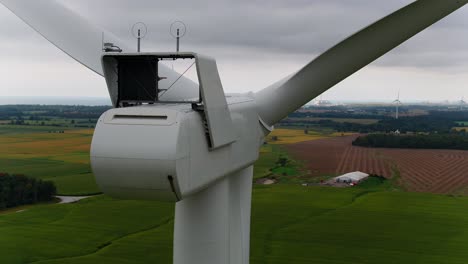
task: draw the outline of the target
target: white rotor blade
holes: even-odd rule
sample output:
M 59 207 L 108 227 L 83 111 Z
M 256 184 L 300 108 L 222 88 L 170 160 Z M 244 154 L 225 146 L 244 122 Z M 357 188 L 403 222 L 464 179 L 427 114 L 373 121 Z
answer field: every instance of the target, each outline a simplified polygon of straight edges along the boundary
M 104 41 L 112 43 L 121 48 L 125 52 L 133 52 L 124 43 L 112 34 L 92 24 L 85 19 L 64 6 L 56 0 L 0 0 L 0 3 L 9 9 L 16 15 L 45 38 L 71 57 L 98 74 L 103 75 L 101 63 L 102 49 L 102 35 L 104 32 Z M 168 87 L 173 84 L 170 90 L 164 93 L 162 97 L 166 100 L 184 100 L 198 97 L 199 93 L 198 85 L 178 73 L 163 65 L 160 65 L 159 70 L 160 75 L 166 77 L 166 81 L 160 85 L 161 90 Z
M 269 125 L 273 125 L 311 100 L 386 53 L 418 33 L 466 4 L 468 0 L 418 0 L 386 17 L 353 35 L 324 53 L 293 75 L 255 94 L 259 112 L 262 121 Z
M 1 3 L 50 42 L 67 54 L 82 64 L 98 74 L 103 75 L 101 63 L 102 47 L 102 34 L 105 33 L 105 41 L 113 43 L 128 52 L 128 50 L 123 43 L 110 33 L 103 30 L 93 25 L 77 14 L 63 6 L 62 4 L 54 0 L 36 0 L 32 1 L 24 0 L 0 0 Z

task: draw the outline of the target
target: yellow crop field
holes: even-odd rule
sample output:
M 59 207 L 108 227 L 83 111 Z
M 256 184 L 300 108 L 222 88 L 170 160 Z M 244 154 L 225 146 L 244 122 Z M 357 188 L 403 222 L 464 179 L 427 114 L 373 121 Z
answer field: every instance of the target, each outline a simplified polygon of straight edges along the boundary
M 0 134 L 0 172 L 4 172 L 12 174 L 24 174 L 33 177 L 54 181 L 58 188 L 58 192 L 62 194 L 86 194 L 99 192 L 91 172 L 89 154 L 93 131 L 92 129 L 78 130 L 66 130 L 61 133 L 38 132 L 24 128 L 21 133 L 10 133 Z
M 36 127 L 15 127 L 13 132 L 3 133 L 0 129 L 0 171 L 12 174 L 24 174 L 33 177 L 55 181 L 60 194 L 86 194 L 99 192 L 90 167 L 89 151 L 93 133 L 93 129 L 77 130 L 66 130 L 62 133 L 50 133 L 46 131 L 38 131 Z M 337 136 L 342 133 L 325 134 L 310 130 L 306 135 L 303 130 L 279 128 L 267 137 L 268 144 L 264 146 L 260 150 L 262 157 L 268 157 L 270 163 L 276 161 L 278 153 L 272 150 L 272 145 L 283 144 L 289 144 Z M 258 170 L 263 166 L 257 164 Z M 272 166 L 267 166 L 267 170 Z
M 0 155 L 31 155 L 35 157 L 48 157 L 56 155 L 66 154 L 80 152 L 85 152 L 89 151 L 90 137 L 84 137 L 78 134 L 71 135 L 59 134 L 55 134 L 53 137 L 43 138 L 42 139 L 40 133 L 37 138 L 34 133 L 33 135 L 26 134 L 21 137 L 16 137 L 9 138 L 0 143 L 4 146 L 0 150 Z M 30 140 L 24 140 L 30 136 Z
M 468 127 L 454 127 L 455 130 L 458 131 L 464 130 L 468 132 Z
M 304 130 L 296 129 L 285 129 L 281 128 L 279 129 L 275 129 L 271 134 L 267 136 L 266 141 L 269 144 L 292 144 L 307 141 L 315 140 L 332 137 L 348 135 L 352 133 L 334 133 L 325 135 L 321 133 L 311 130 L 306 134 Z

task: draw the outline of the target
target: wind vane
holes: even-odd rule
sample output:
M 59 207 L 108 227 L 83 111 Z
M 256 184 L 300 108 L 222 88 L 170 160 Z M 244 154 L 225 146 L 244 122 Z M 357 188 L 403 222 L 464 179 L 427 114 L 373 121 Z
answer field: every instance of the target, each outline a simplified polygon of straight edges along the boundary
M 105 42 L 105 34 L 106 33 L 102 32 L 102 51 L 105 52 L 118 52 L 118 53 L 122 52 L 122 49 L 119 47 L 110 42 Z

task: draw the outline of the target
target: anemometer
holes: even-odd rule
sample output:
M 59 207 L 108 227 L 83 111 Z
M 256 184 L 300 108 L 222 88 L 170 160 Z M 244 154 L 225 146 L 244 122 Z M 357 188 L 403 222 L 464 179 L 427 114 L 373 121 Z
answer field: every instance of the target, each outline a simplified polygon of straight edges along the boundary
M 176 52 L 180 52 L 180 39 L 184 37 L 187 31 L 187 28 L 184 22 L 178 20 L 173 22 L 170 26 L 169 32 L 172 37 L 176 39 Z M 145 38 L 148 32 L 148 28 L 146 24 L 142 22 L 136 22 L 132 27 L 131 32 L 133 37 L 137 39 L 137 52 L 141 52 L 141 40 Z M 105 49 L 102 49 L 106 52 L 121 52 L 122 50 Z M 104 34 L 103 37 L 103 47 L 104 46 Z M 109 44 L 114 44 L 112 43 L 106 43 L 109 47 Z

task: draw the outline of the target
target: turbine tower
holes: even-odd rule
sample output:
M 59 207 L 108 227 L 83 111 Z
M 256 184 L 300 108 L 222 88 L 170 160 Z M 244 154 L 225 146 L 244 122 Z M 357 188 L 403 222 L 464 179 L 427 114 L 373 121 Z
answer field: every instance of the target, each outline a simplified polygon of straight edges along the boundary
M 401 104 L 402 106 L 402 104 L 399 98 L 400 98 L 400 91 L 398 91 L 397 98 L 397 99 L 392 102 L 395 104 L 395 119 L 399 119 L 399 108 Z
M 169 201 L 175 202 L 174 245 L 174 264 L 249 264 L 250 218 L 253 166 L 258 157 L 264 137 L 272 131 L 274 125 L 289 114 L 426 28 L 465 5 L 468 0 L 418 0 L 363 29 L 330 49 L 293 74 L 256 93 L 225 96 L 214 58 L 194 53 L 134 53 L 117 38 L 95 26 L 54 0 L 0 0 L 5 6 L 60 49 L 93 71 L 105 77 L 114 108 L 103 114 L 98 121 L 91 146 L 91 164 L 98 184 L 104 193 L 117 197 Z M 160 63 L 167 58 L 177 59 L 182 57 L 195 60 L 200 86 Z M 101 37 L 105 33 L 105 42 L 116 46 L 105 53 L 102 52 Z M 143 88 L 146 93 L 135 93 Z M 122 49 L 125 53 L 114 52 Z

